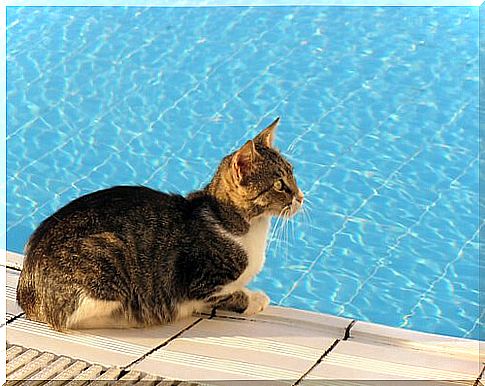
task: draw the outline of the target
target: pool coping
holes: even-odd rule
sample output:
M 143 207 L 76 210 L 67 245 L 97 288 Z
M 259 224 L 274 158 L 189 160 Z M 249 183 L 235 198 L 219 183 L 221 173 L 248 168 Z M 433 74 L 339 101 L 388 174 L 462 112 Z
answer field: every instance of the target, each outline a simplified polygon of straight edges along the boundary
M 51 330 L 44 324 L 25 319 L 21 310 L 15 301 L 15 288 L 22 265 L 23 255 L 7 251 L 6 268 L 7 343 L 17 365 L 8 367 L 7 380 L 27 373 L 26 379 L 41 374 L 39 370 L 59 362 L 61 357 L 85 363 L 84 371 L 72 376 L 112 379 L 136 378 L 135 381 L 154 384 L 164 379 L 211 384 L 239 383 L 303 384 L 308 383 L 341 384 L 345 382 L 356 382 L 389 384 L 405 380 L 419 382 L 428 381 L 432 384 L 461 384 L 478 385 L 484 369 L 484 359 L 481 355 L 481 341 L 425 333 L 284 307 L 271 306 L 262 313 L 250 317 L 224 312 L 196 315 L 173 324 L 143 329 L 113 330 L 89 330 L 61 333 Z M 24 363 L 16 359 L 24 355 Z

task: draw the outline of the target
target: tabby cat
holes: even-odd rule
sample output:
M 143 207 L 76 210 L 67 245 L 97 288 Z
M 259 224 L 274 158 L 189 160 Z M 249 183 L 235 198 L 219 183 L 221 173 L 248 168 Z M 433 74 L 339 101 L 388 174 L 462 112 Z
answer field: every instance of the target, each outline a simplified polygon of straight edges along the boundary
M 253 292 L 245 287 L 262 268 L 271 216 L 292 216 L 303 204 L 303 195 L 294 178 L 291 164 L 272 146 L 279 117 L 253 139 L 248 141 L 238 150 L 223 159 L 210 183 L 201 190 L 184 196 L 164 193 L 142 186 L 118 186 L 88 194 L 72 201 L 41 223 L 29 240 L 17 292 L 17 300 L 28 318 L 46 322 L 54 329 L 139 327 L 171 322 L 194 313 L 215 308 L 251 315 L 264 309 L 270 301 L 264 292 Z

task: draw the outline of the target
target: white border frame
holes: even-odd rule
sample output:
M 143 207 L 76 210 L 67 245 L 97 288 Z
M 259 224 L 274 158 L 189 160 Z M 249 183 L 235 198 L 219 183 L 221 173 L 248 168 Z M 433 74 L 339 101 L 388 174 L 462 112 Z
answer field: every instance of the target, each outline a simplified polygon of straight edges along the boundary
M 485 0 L 68 0 L 64 1 L 56 0 L 6 0 L 6 6 L 136 6 L 140 7 L 147 6 L 180 7 L 191 7 L 204 6 L 208 7 L 219 6 L 462 6 L 480 6 Z
M 0 341 L 4 343 L 0 351 L 0 363 L 6 364 L 6 295 L 5 291 L 6 283 L 6 162 L 6 7 L 11 6 L 136 6 L 140 7 L 147 6 L 177 7 L 216 6 L 407 6 L 458 6 L 462 7 L 471 6 L 481 6 L 485 0 L 366 0 L 243 0 L 218 0 L 212 1 L 204 0 L 68 0 L 64 1 L 56 0 L 8 0 L 0 6 L 0 86 L 1 90 L 0 95 L 0 137 L 4 140 L 0 141 L 0 260 L 0 283 L 2 298 L 0 305 Z M 5 366 L 0 366 L 0 384 L 4 384 L 6 380 Z

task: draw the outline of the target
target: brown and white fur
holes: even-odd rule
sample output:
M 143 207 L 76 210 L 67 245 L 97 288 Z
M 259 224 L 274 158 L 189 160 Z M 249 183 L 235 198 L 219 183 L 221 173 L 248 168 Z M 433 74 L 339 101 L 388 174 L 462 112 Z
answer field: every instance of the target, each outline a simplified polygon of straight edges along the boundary
M 271 216 L 292 216 L 303 204 L 303 195 L 296 183 L 291 166 L 273 145 L 278 118 L 254 138 L 223 159 L 210 183 L 204 188 L 185 197 L 161 192 L 142 186 L 119 186 L 85 195 L 71 202 L 43 221 L 30 238 L 17 291 L 17 300 L 28 318 L 46 322 L 54 329 L 139 327 L 172 322 L 198 311 L 216 308 L 251 315 L 264 310 L 270 302 L 268 296 L 262 292 L 252 292 L 246 286 L 263 268 Z

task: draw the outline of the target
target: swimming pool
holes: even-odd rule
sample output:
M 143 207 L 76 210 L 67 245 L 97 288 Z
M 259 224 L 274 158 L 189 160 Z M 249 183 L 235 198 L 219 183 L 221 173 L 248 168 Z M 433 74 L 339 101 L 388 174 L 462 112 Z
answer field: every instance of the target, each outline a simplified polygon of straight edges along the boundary
M 479 339 L 478 235 L 480 228 L 478 208 L 478 7 L 234 7 L 174 8 L 74 7 L 28 8 L 7 7 L 7 249 L 21 253 L 30 233 L 41 220 L 77 196 L 116 184 L 144 184 L 162 190 L 186 193 L 206 184 L 222 157 L 277 116 L 282 118 L 276 143 L 294 164 L 296 177 L 309 202 L 310 217 L 298 216 L 285 231 L 275 232 L 264 269 L 252 286 L 266 290 L 273 303 L 423 331 Z

